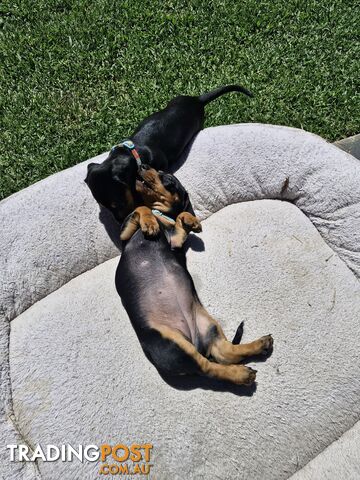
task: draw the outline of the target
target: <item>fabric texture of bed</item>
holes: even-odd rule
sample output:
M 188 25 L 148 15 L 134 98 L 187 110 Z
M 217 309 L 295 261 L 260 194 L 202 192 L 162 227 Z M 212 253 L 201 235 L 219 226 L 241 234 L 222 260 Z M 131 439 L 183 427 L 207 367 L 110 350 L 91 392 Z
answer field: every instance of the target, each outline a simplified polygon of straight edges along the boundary
M 154 444 L 154 472 L 158 478 L 203 478 L 215 474 L 220 478 L 278 479 L 291 477 L 306 480 L 311 464 L 328 452 L 312 460 L 360 419 L 360 359 L 358 353 L 360 326 L 360 161 L 318 137 L 298 129 L 268 125 L 244 124 L 205 129 L 197 136 L 176 175 L 186 187 L 205 230 L 198 241 L 193 237 L 188 253 L 189 267 L 204 304 L 221 322 L 230 337 L 241 320 L 245 320 L 245 341 L 271 332 L 276 340 L 273 356 L 265 362 L 257 363 L 258 385 L 254 393 L 192 380 L 168 385 L 144 357 L 114 289 L 114 273 L 120 252 L 110 239 L 117 239 L 117 228 L 106 214 L 101 215 L 84 182 L 87 161 L 38 183 L 0 203 L 2 280 L 0 340 L 1 344 L 1 444 L 74 443 L 133 442 L 142 439 Z M 2 449 L 0 456 L 4 478 L 74 478 L 77 467 L 81 478 L 95 478 L 96 465 L 88 463 L 8 463 L 8 451 Z M 345 436 L 338 453 L 354 440 Z M 90 161 L 102 161 L 104 154 Z

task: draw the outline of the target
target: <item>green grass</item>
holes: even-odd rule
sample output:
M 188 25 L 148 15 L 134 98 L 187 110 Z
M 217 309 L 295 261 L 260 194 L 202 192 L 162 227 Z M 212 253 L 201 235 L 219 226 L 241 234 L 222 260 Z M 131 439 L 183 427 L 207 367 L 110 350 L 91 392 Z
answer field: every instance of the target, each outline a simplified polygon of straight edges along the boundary
M 359 72 L 358 18 L 353 2 L 346 0 L 275 1 L 271 0 L 124 0 L 69 1 L 51 0 L 5 0 L 1 8 L 1 110 L 2 118 L 0 194 L 2 198 L 44 177 L 102 152 L 130 133 L 143 117 L 164 106 L 171 97 L 180 94 L 198 94 L 222 84 L 238 82 L 251 89 L 257 95 L 252 100 L 234 94 L 223 97 L 208 107 L 207 126 L 243 122 L 260 122 L 289 125 L 314 132 L 332 141 L 358 132 L 360 124 L 360 107 L 355 85 Z

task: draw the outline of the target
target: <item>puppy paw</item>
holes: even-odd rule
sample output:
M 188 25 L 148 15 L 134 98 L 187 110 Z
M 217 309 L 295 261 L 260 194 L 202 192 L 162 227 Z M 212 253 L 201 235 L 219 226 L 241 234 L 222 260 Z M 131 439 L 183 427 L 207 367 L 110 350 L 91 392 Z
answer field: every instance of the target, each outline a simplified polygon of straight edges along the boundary
M 146 217 L 141 220 L 141 229 L 145 236 L 152 237 L 158 235 L 160 229 L 157 221 L 154 217 L 150 216 Z
M 256 375 L 257 371 L 249 367 L 242 365 L 232 365 L 228 367 L 230 375 L 230 381 L 238 385 L 242 385 L 249 386 L 254 383 L 256 379 Z
M 190 231 L 194 231 L 192 232 L 198 233 L 202 231 L 202 227 L 200 221 L 194 216 L 188 212 L 182 212 L 179 216 L 179 217 L 185 230 L 189 232 Z
M 247 369 L 246 378 L 243 382 L 243 384 L 248 386 L 252 385 L 255 381 L 256 380 L 256 376 L 257 370 L 255 370 L 249 367 L 244 367 Z
M 258 354 L 261 355 L 268 355 L 272 352 L 273 348 L 273 339 L 271 335 L 261 337 L 258 341 L 259 343 L 259 349 Z

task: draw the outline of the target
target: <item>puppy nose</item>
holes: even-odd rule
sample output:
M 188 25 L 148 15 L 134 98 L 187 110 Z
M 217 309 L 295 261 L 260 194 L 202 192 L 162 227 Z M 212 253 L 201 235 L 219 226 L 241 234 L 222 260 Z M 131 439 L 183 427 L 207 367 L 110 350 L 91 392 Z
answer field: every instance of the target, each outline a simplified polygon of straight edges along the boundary
M 141 164 L 141 169 L 148 170 L 150 169 L 150 166 L 146 164 Z

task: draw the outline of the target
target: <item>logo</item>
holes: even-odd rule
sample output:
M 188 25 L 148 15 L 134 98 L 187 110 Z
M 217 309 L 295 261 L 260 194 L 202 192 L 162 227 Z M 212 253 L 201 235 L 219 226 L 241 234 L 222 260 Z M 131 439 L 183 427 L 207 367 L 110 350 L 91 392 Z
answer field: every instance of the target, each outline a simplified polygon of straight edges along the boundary
M 59 461 L 66 462 L 79 461 L 83 463 L 84 461 L 100 463 L 99 470 L 99 475 L 149 475 L 153 466 L 150 462 L 153 446 L 151 443 L 141 444 L 134 443 L 130 445 L 120 444 L 112 445 L 108 444 L 96 445 L 79 445 L 75 447 L 69 444 L 64 444 L 59 446 L 50 444 L 43 446 L 39 444 L 32 450 L 26 445 L 6 445 L 10 452 L 10 461 L 19 461 L 34 462 L 40 459 L 45 462 L 52 462 Z

